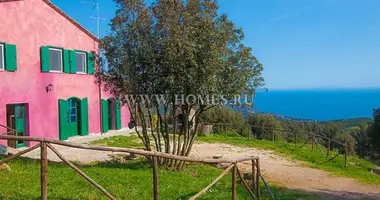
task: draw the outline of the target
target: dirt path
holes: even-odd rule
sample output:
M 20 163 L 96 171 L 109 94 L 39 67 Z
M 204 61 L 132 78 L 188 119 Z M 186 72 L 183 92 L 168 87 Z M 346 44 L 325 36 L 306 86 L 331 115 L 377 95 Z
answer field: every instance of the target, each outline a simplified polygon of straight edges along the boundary
M 380 200 L 380 186 L 362 184 L 353 179 L 338 177 L 333 177 L 326 172 L 321 170 L 303 167 L 301 162 L 293 161 L 288 160 L 280 156 L 274 154 L 272 151 L 262 150 L 251 148 L 238 147 L 225 144 L 217 144 L 199 143 L 194 145 L 191 157 L 204 157 L 211 158 L 216 155 L 223 156 L 223 158 L 234 158 L 254 155 L 260 157 L 260 165 L 264 176 L 268 182 L 287 188 L 294 189 L 303 190 L 314 193 L 326 199 L 373 199 Z M 251 170 L 249 165 L 242 163 L 239 167 L 249 172 Z

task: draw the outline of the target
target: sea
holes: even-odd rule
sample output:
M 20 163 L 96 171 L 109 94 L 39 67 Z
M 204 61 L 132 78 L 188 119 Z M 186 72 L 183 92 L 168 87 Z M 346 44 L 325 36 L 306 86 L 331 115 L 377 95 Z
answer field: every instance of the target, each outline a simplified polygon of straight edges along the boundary
M 300 90 L 279 90 L 257 91 L 254 102 L 255 102 L 254 108 L 255 112 L 277 114 L 283 116 L 300 119 L 322 121 L 346 119 L 366 117 L 367 118 L 372 118 L 373 109 L 380 108 L 380 88 L 372 88 L 368 89 L 322 89 Z

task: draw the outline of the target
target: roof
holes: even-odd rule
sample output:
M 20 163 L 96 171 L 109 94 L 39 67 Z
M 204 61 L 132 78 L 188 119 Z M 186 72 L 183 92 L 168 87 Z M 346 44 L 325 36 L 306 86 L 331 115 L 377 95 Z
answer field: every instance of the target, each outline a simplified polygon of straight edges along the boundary
M 93 39 L 98 42 L 99 42 L 99 39 L 93 34 L 82 26 L 67 14 L 54 4 L 49 0 L 41 0 L 43 1 L 47 4 L 57 12 L 68 20 L 85 33 Z M 20 1 L 24 1 L 22 0 L 0 0 L 0 3 L 7 2 Z

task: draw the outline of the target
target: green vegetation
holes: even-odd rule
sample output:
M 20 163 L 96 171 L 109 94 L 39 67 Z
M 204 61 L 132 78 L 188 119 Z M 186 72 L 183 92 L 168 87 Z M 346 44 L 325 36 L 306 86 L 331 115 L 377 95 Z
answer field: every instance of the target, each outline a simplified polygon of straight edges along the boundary
M 152 199 L 152 170 L 149 164 L 141 160 L 124 163 L 118 163 L 112 162 L 98 163 L 90 165 L 77 165 L 87 174 L 105 188 L 118 199 Z M 205 187 L 223 171 L 208 165 L 189 165 L 181 171 L 174 171 L 163 169 L 159 169 L 159 195 L 160 199 L 187 199 L 198 192 Z M 34 199 L 36 200 L 40 198 L 40 168 L 38 160 L 26 159 L 25 158 L 13 160 L 9 164 L 13 171 L 0 171 L 0 199 L 9 200 L 7 199 L 28 200 Z M 49 162 L 48 181 L 48 195 L 49 200 L 59 200 L 63 199 L 78 200 L 88 199 L 89 200 L 106 199 L 103 194 L 72 170 L 63 164 L 57 163 Z M 231 195 L 231 175 L 228 174 L 200 199 L 229 199 Z M 317 199 L 316 197 L 297 191 L 286 190 L 278 187 L 273 187 L 274 194 L 280 199 L 286 199 L 293 200 L 299 197 L 306 199 Z M 238 184 L 238 199 L 248 199 L 249 195 L 245 190 L 241 184 Z M 262 187 L 262 193 L 265 200 L 270 199 L 267 192 Z
M 369 173 L 368 168 L 372 168 L 376 165 L 365 160 L 361 159 L 356 156 L 348 156 L 348 166 L 346 169 L 344 166 L 344 157 L 345 156 L 341 155 L 334 159 L 328 162 L 329 158 L 322 154 L 316 146 L 314 154 L 311 150 L 311 146 L 307 145 L 302 148 L 299 148 L 300 144 L 296 148 L 293 143 L 280 142 L 276 142 L 261 140 L 249 140 L 243 137 L 227 137 L 221 136 L 215 135 L 217 136 L 203 137 L 199 137 L 198 140 L 199 141 L 210 143 L 222 143 L 240 146 L 250 147 L 262 149 L 273 150 L 273 151 L 286 156 L 294 160 L 306 161 L 308 166 L 311 167 L 321 169 L 326 171 L 331 172 L 335 175 L 358 179 L 362 182 L 367 183 L 376 184 L 380 184 L 380 177 L 377 175 Z M 330 157 L 331 159 L 337 152 L 333 151 Z M 324 153 L 326 153 L 326 149 L 323 148 Z
M 373 122 L 374 121 L 370 118 L 354 118 L 350 119 L 334 120 L 329 121 L 332 122 L 336 123 L 340 123 L 344 126 L 342 127 L 357 127 L 363 124 L 369 124 Z
M 335 142 L 331 142 L 331 148 L 343 150 L 346 143 L 349 155 L 357 156 L 375 163 L 380 164 L 380 109 L 373 109 L 373 120 L 366 118 L 362 118 L 339 120 L 317 122 L 290 120 L 279 120 L 270 114 L 263 114 L 257 113 L 248 115 L 247 119 L 243 121 L 241 113 L 232 110 L 228 108 L 214 108 L 203 114 L 203 121 L 207 123 L 216 124 L 213 128 L 214 134 L 229 136 L 234 136 L 239 135 L 251 138 L 269 140 L 280 140 L 294 143 L 296 139 L 298 143 L 302 143 L 306 141 L 310 138 L 310 134 L 318 135 L 336 140 L 342 144 Z M 319 144 L 327 148 L 327 141 L 320 138 Z
M 231 98 L 236 94 L 248 93 L 252 94 L 255 89 L 264 85 L 264 80 L 261 74 L 263 66 L 252 53 L 252 49 L 244 44 L 244 34 L 242 29 L 238 27 L 218 10 L 218 1 L 206 0 L 150 1 L 138 0 L 124 1 L 114 0 L 117 6 L 115 17 L 111 20 L 109 33 L 102 39 L 100 48 L 104 55 L 98 57 L 108 62 L 100 62 L 103 72 L 96 75 L 108 91 L 129 107 L 133 124 L 139 124 L 142 128 L 136 131 L 140 136 L 146 150 L 152 150 L 160 152 L 178 152 L 182 156 L 188 156 L 195 141 L 198 130 L 191 127 L 198 127 L 200 114 L 226 98 Z M 185 142 L 183 146 L 169 144 L 169 137 L 170 133 L 177 143 Z M 175 164 L 178 170 L 184 165 L 182 161 Z M 169 127 L 169 121 L 173 122 L 173 130 Z M 153 136 L 153 141 L 147 136 Z M 147 127 L 153 127 L 152 131 Z
M 202 124 L 218 124 L 213 127 L 213 132 L 216 133 L 221 133 L 225 134 L 229 136 L 234 136 L 239 135 L 248 136 L 249 134 L 249 128 L 245 125 L 246 123 L 244 119 L 242 114 L 239 112 L 237 112 L 232 109 L 228 107 L 215 107 L 202 114 L 200 119 Z

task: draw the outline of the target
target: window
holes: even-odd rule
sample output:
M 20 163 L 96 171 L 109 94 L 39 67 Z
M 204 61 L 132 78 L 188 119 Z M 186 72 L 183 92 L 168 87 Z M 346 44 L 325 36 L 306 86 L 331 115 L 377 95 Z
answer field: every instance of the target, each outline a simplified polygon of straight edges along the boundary
M 62 56 L 63 54 L 61 49 L 50 48 L 49 51 L 50 71 L 57 72 L 62 72 L 63 70 L 63 61 Z
M 86 53 L 82 52 L 76 52 L 76 72 L 79 73 L 87 73 L 86 66 L 87 66 L 87 62 Z
M 73 123 L 77 122 L 77 110 L 76 101 L 74 99 L 71 99 L 67 100 L 67 106 L 68 110 L 67 111 L 68 121 L 69 123 Z
M 90 75 L 94 74 L 95 66 L 94 57 L 94 53 L 81 50 L 73 50 L 65 49 L 60 47 L 52 46 L 41 46 L 40 50 L 41 62 L 41 72 L 58 72 L 74 74 L 90 74 Z M 4 47 L 6 50 L 8 53 L 8 49 Z
M 4 62 L 4 45 L 2 44 L 0 44 L 0 70 L 4 70 L 5 63 Z
M 19 119 L 24 119 L 24 115 L 22 107 L 18 106 L 17 108 L 16 106 L 16 118 Z

